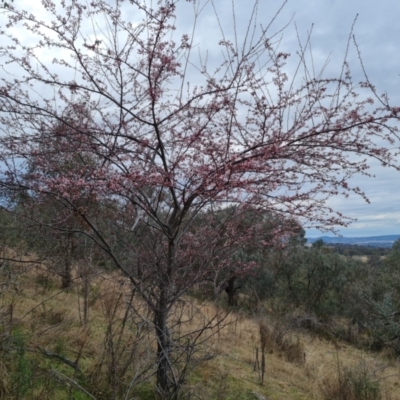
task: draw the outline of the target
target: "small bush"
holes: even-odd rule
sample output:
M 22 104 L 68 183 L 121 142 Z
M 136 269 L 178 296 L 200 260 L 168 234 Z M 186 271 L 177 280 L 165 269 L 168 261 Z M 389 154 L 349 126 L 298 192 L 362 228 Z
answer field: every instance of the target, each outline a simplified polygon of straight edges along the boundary
M 54 326 L 52 325 L 57 325 L 65 321 L 67 312 L 64 308 L 64 310 L 56 310 L 53 308 L 47 308 L 43 303 L 41 308 L 36 310 L 33 310 L 32 314 L 33 314 L 35 318 L 34 317 L 35 322 L 42 324 L 44 324 Z
M 52 279 L 48 274 L 40 273 L 35 278 L 35 280 L 36 284 L 42 288 L 42 294 L 43 294 L 55 288 L 55 287 L 54 283 Z
M 263 383 L 265 375 L 266 354 L 270 354 L 274 353 L 281 357 L 284 357 L 286 361 L 302 364 L 305 362 L 305 356 L 304 347 L 298 336 L 294 337 L 291 326 L 285 324 L 281 321 L 271 321 L 263 320 L 259 322 L 259 329 L 260 347 L 256 347 L 254 370 L 258 371 L 260 382 Z
M 292 328 L 283 322 L 279 321 L 270 322 L 263 324 L 263 335 L 265 335 L 265 344 L 267 353 L 276 353 L 286 359 L 287 361 L 292 362 L 303 363 L 305 358 L 304 353 L 304 347 L 298 336 L 293 336 Z
M 357 366 L 349 367 L 343 366 L 338 360 L 336 376 L 329 377 L 325 378 L 321 387 L 321 391 L 323 395 L 324 400 L 382 400 L 382 392 L 378 380 L 373 375 L 363 359 Z

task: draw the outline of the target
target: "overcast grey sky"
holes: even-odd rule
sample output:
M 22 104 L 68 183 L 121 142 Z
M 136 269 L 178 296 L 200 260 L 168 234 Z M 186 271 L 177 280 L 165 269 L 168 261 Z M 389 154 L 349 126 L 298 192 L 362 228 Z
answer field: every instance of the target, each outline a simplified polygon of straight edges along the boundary
M 321 67 L 329 57 L 329 63 L 326 73 L 339 74 L 352 24 L 358 14 L 354 31 L 364 65 L 371 82 L 376 86 L 378 93 L 387 92 L 393 104 L 400 104 L 400 4 L 392 0 L 383 0 L 379 1 L 365 0 L 289 0 L 276 21 L 275 28 L 282 26 L 293 17 L 292 21 L 285 31 L 282 43 L 283 48 L 292 53 L 298 50 L 295 24 L 301 40 L 305 40 L 308 32 L 313 25 L 312 44 L 315 63 Z M 361 177 L 352 181 L 363 189 L 370 200 L 370 205 L 361 198 L 354 195 L 347 199 L 339 197 L 333 198 L 328 202 L 335 209 L 358 220 L 339 232 L 345 236 L 363 236 L 393 234 L 400 234 L 400 173 L 383 167 L 374 162 L 370 171 L 376 178 Z M 355 83 L 364 79 L 355 46 L 351 45 L 348 58 Z M 260 6 L 260 14 L 268 21 L 283 2 L 278 0 L 262 0 Z M 246 14 L 246 2 L 236 2 L 238 19 Z M 307 230 L 307 236 L 320 236 L 320 232 L 316 230 Z M 220 1 L 228 11 L 230 1 Z
M 271 28 L 271 35 L 290 22 L 283 34 L 282 50 L 294 53 L 298 50 L 296 27 L 301 41 L 305 40 L 309 31 L 313 25 L 312 44 L 313 56 L 317 69 L 322 67 L 329 57 L 329 63 L 325 74 L 339 76 L 349 34 L 354 20 L 358 16 L 354 31 L 362 56 L 363 62 L 371 82 L 375 84 L 378 93 L 388 92 L 393 104 L 400 105 L 400 3 L 391 0 L 289 0 Z M 340 231 L 343 236 L 364 236 L 390 234 L 400 234 L 400 173 L 392 170 L 383 168 L 375 162 L 370 171 L 376 178 L 361 178 L 353 182 L 364 190 L 371 201 L 368 205 L 362 198 L 355 196 L 346 199 L 338 197 L 330 199 L 329 203 L 334 209 L 358 220 L 349 227 Z M 198 28 L 200 46 L 209 48 L 211 54 L 219 51 L 218 46 L 212 47 L 216 37 L 220 37 L 218 27 L 212 15 L 211 5 L 202 15 Z M 259 20 L 266 24 L 272 18 L 283 2 L 279 0 L 260 0 Z M 228 35 L 232 19 L 232 0 L 215 0 L 215 4 Z M 234 0 L 238 25 L 244 26 L 251 9 L 249 0 Z M 355 82 L 363 80 L 363 75 L 354 46 L 352 46 L 348 56 L 353 77 Z M 188 13 L 188 18 L 183 18 L 184 25 L 179 25 L 179 29 L 190 31 L 191 20 L 190 15 L 191 4 L 183 1 L 179 13 Z M 14 5 L 30 12 L 38 11 L 35 1 L 15 0 Z M 309 229 L 307 236 L 319 236 L 320 232 Z
M 330 54 L 330 68 L 337 68 L 343 54 L 349 32 L 354 18 L 358 15 L 354 30 L 365 68 L 371 81 L 376 85 L 378 93 L 386 91 L 394 104 L 400 104 L 400 3 L 388 0 L 377 1 L 369 0 L 293 0 L 288 3 L 282 15 L 295 13 L 294 19 L 300 32 L 304 33 L 314 23 L 312 40 L 314 52 L 322 59 Z M 377 176 L 371 179 L 363 178 L 356 180 L 356 184 L 364 190 L 371 201 L 369 205 L 360 197 L 340 198 L 332 198 L 329 203 L 336 209 L 359 220 L 340 232 L 345 236 L 362 236 L 390 234 L 400 234 L 400 173 L 382 167 L 377 163 L 372 163 L 371 172 Z M 357 53 L 353 46 L 349 55 L 349 59 L 355 81 L 362 79 L 361 70 L 357 61 Z M 317 236 L 318 232 L 314 230 L 307 232 L 309 236 Z

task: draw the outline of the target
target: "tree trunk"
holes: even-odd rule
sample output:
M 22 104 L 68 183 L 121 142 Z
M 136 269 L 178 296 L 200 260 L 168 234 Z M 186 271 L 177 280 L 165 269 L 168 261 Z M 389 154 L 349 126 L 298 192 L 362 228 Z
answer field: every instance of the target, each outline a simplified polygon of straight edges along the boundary
M 88 321 L 89 305 L 90 284 L 89 278 L 90 272 L 89 267 L 90 266 L 86 265 L 83 268 L 82 274 L 83 286 L 83 295 L 84 299 L 83 312 L 83 320 L 84 326 L 87 326 Z
M 62 281 L 62 287 L 63 289 L 68 288 L 70 288 L 72 283 L 71 260 L 70 254 L 68 254 L 69 252 L 65 255 L 64 266 L 61 277 Z
M 173 362 L 171 358 L 172 344 L 172 340 L 170 332 L 168 328 L 168 318 L 169 312 L 171 291 L 173 287 L 174 277 L 175 251 L 174 241 L 170 240 L 168 248 L 168 264 L 166 270 L 162 271 L 159 283 L 159 299 L 157 308 L 154 314 L 154 323 L 156 332 L 157 342 L 157 386 L 162 399 L 174 400 L 178 398 L 179 384 L 174 377 Z
M 228 305 L 231 306 L 236 306 L 237 304 L 235 293 L 237 289 L 234 286 L 236 280 L 236 276 L 232 276 L 228 281 L 228 286 L 226 286 L 225 290 L 228 296 Z
M 62 287 L 63 289 L 68 288 L 70 288 L 72 284 L 72 254 L 73 250 L 72 245 L 72 233 L 68 233 L 67 236 L 67 241 L 66 252 L 64 262 L 64 267 L 62 271 L 61 277 L 62 281 Z
M 171 379 L 172 366 L 170 358 L 171 346 L 171 342 L 170 333 L 167 324 L 167 319 L 168 313 L 166 304 L 160 304 L 159 310 L 155 314 L 155 326 L 157 341 L 157 386 L 163 399 L 169 399 L 171 394 L 171 389 L 174 389 L 174 383 Z

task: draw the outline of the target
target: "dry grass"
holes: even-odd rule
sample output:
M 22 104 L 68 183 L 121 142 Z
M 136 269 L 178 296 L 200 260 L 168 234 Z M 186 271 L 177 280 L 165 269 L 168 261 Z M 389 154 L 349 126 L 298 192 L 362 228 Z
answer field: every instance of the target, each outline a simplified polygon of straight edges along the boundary
M 365 263 L 367 263 L 369 260 L 369 256 L 365 255 L 355 255 L 351 257 L 354 259 Z
M 296 332 L 272 319 L 255 320 L 238 313 L 228 313 L 225 308 L 185 298 L 178 303 L 171 318 L 171 324 L 183 334 L 200 329 L 206 324 L 209 328 L 199 336 L 200 352 L 195 355 L 186 390 L 201 399 L 234 400 L 265 398 L 271 399 L 342 399 L 336 394 L 338 374 L 362 370 L 371 381 L 381 385 L 383 400 L 400 400 L 400 363 L 394 360 L 388 361 L 384 356 L 360 351 L 349 345 L 330 341 L 302 332 Z M 87 325 L 82 321 L 82 298 L 78 278 L 75 287 L 68 291 L 58 290 L 58 283 L 38 269 L 32 268 L 19 276 L 15 287 L 11 286 L 0 296 L 0 312 L 7 316 L 10 329 L 20 329 L 30 337 L 27 345 L 32 353 L 44 350 L 62 354 L 70 360 L 79 362 L 79 366 L 87 375 L 89 381 L 101 388 L 112 384 L 104 381 L 107 374 L 106 329 L 107 325 L 114 327 L 113 334 L 118 335 L 119 322 L 124 317 L 126 301 L 129 296 L 129 286 L 119 274 L 99 274 L 91 278 L 91 300 Z M 141 320 L 132 329 L 122 333 L 119 369 L 128 361 L 125 351 L 137 343 L 136 354 L 130 367 L 131 372 L 143 371 L 151 365 L 155 343 L 150 321 Z M 260 373 L 256 355 L 261 348 L 260 329 L 261 324 L 265 332 L 265 374 L 264 383 L 260 384 Z M 7 377 L 9 373 L 0 361 L 0 387 L 10 387 Z M 135 297 L 135 308 L 143 315 L 146 311 L 144 305 Z M 98 390 L 97 395 L 99 399 L 107 395 Z M 190 322 L 184 324 L 178 323 L 182 318 Z M 343 400 L 355 400 L 349 396 Z M 7 311 L 12 307 L 12 315 Z M 118 337 L 113 338 L 116 345 Z

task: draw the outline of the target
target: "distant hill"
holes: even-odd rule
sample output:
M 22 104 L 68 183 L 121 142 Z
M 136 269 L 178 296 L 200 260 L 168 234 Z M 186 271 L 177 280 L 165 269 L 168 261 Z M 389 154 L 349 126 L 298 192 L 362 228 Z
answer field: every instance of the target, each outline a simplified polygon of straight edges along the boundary
M 398 235 L 385 235 L 381 236 L 359 237 L 350 237 L 352 238 L 344 237 L 336 237 L 324 236 L 316 238 L 307 238 L 308 243 L 313 243 L 321 238 L 326 244 L 339 244 L 356 245 L 376 247 L 392 247 L 393 243 L 398 239 L 400 239 L 400 234 Z

